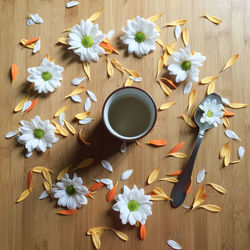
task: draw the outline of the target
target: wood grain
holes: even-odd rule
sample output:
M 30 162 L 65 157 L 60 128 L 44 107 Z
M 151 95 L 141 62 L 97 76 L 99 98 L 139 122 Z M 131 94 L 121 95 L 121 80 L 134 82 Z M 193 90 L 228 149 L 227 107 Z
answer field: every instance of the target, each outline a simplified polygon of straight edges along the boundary
M 101 111 L 104 100 L 111 92 L 122 85 L 124 80 L 121 74 L 116 69 L 113 77 L 107 78 L 105 57 L 101 58 L 99 63 L 91 63 L 91 81 L 82 84 L 97 94 L 98 101 L 91 109 L 91 116 L 95 118 L 94 122 L 85 126 L 80 126 L 74 121 L 72 123 L 78 131 L 82 127 L 93 146 L 88 148 L 81 144 L 76 136 L 71 135 L 61 140 L 43 154 L 35 154 L 29 159 L 25 159 L 23 148 L 13 140 L 5 140 L 4 136 L 9 131 L 18 129 L 20 119 L 30 119 L 37 115 L 44 119 L 51 119 L 58 108 L 70 101 L 63 98 L 75 88 L 71 84 L 72 78 L 84 76 L 82 65 L 76 57 L 64 47 L 56 44 L 57 39 L 64 36 L 63 30 L 72 26 L 82 18 L 86 19 L 101 7 L 105 10 L 97 22 L 104 33 L 114 28 L 116 32 L 112 44 L 118 48 L 121 29 L 127 19 L 137 14 L 146 17 L 165 11 L 157 23 L 161 28 L 165 23 L 182 18 L 186 18 L 192 48 L 208 57 L 200 73 L 201 77 L 217 74 L 232 55 L 239 53 L 239 61 L 231 68 L 222 73 L 216 83 L 216 91 L 234 102 L 250 103 L 249 71 L 250 59 L 250 2 L 246 0 L 213 0 L 199 1 L 171 0 L 167 1 L 97 0 L 80 1 L 80 5 L 71 9 L 64 8 L 67 1 L 39 0 L 0 0 L 0 62 L 1 104 L 0 183 L 0 243 L 2 250 L 64 249 L 77 250 L 94 248 L 90 237 L 86 235 L 88 228 L 95 226 L 112 226 L 125 232 L 130 237 L 127 243 L 120 241 L 111 231 L 104 232 L 101 241 L 102 249 L 167 249 L 166 243 L 167 239 L 174 239 L 182 245 L 183 249 L 196 250 L 238 250 L 249 249 L 250 241 L 250 175 L 249 166 L 250 118 L 249 109 L 235 110 L 236 116 L 231 119 L 231 127 L 243 139 L 240 143 L 232 141 L 232 158 L 237 160 L 237 150 L 239 145 L 246 147 L 246 154 L 241 163 L 223 168 L 222 161 L 218 159 L 219 150 L 227 140 L 222 126 L 207 133 L 201 146 L 194 169 L 194 178 L 201 169 L 205 168 L 207 172 L 205 180 L 220 184 L 228 190 L 227 195 L 221 195 L 211 188 L 207 187 L 208 196 L 206 204 L 217 204 L 224 210 L 219 214 L 213 214 L 201 209 L 187 212 L 184 208 L 173 209 L 168 202 L 154 202 L 153 207 L 153 215 L 147 219 L 147 238 L 143 241 L 139 240 L 138 230 L 127 225 L 122 226 L 116 213 L 110 209 L 112 204 L 105 202 L 107 190 L 103 188 L 97 192 L 94 199 L 72 216 L 65 217 L 55 214 L 59 210 L 49 198 L 39 202 L 38 198 L 43 189 L 41 176 L 35 173 L 32 182 L 35 191 L 21 204 L 15 204 L 16 199 L 26 187 L 28 173 L 32 166 L 41 165 L 54 169 L 53 181 L 59 172 L 70 164 L 76 165 L 86 157 L 95 157 L 97 164 L 86 169 L 77 171 L 87 185 L 93 184 L 90 178 L 99 178 L 106 177 L 119 180 L 121 173 L 128 169 L 134 169 L 134 173 L 127 182 L 119 182 L 118 191 L 125 184 L 131 186 L 135 184 L 149 192 L 156 186 L 161 186 L 169 195 L 173 184 L 163 182 L 146 185 L 147 175 L 158 166 L 162 166 L 159 177 L 164 177 L 166 173 L 183 168 L 187 160 L 164 158 L 171 148 L 181 141 L 186 141 L 182 151 L 190 155 L 193 147 L 197 131 L 190 128 L 179 118 L 180 113 L 187 112 L 188 97 L 183 94 L 184 85 L 180 84 L 170 97 L 166 97 L 155 80 L 158 59 L 162 52 L 158 44 L 156 51 L 140 59 L 133 56 L 128 56 L 125 49 L 120 49 L 120 55 L 109 56 L 120 60 L 124 66 L 139 71 L 144 82 L 133 84 L 149 92 L 153 97 L 158 107 L 165 102 L 176 101 L 176 105 L 165 111 L 160 112 L 154 131 L 141 141 L 143 149 L 132 143 L 124 155 L 119 152 L 120 144 L 105 131 L 101 122 Z M 38 66 L 46 53 L 57 59 L 56 63 L 64 67 L 62 86 L 53 93 L 39 99 L 37 106 L 27 114 L 19 113 L 13 114 L 13 108 L 24 96 L 24 91 L 27 86 L 27 67 Z M 21 38 L 28 39 L 39 35 L 41 39 L 41 51 L 33 56 L 30 50 L 22 48 L 18 43 Z M 44 20 L 43 24 L 29 27 L 25 25 L 27 14 L 39 12 Z M 65 117 L 71 122 L 75 114 L 83 110 L 83 105 L 71 103 Z M 161 38 L 166 44 L 174 41 L 173 28 L 162 28 Z M 143 143 L 153 139 L 167 139 L 167 146 L 160 148 L 153 148 Z M 224 21 L 218 26 L 201 17 L 205 12 L 219 17 Z M 12 85 L 9 73 L 11 64 L 15 62 L 19 65 L 19 74 Z M 111 175 L 103 169 L 98 162 L 103 159 L 108 159 L 114 167 L 114 171 Z M 195 85 L 198 95 L 195 105 L 205 96 L 207 86 Z M 198 185 L 195 182 L 185 202 L 187 206 L 191 204 Z M 180 39 L 175 48 L 183 46 Z M 87 96 L 82 94 L 83 100 Z

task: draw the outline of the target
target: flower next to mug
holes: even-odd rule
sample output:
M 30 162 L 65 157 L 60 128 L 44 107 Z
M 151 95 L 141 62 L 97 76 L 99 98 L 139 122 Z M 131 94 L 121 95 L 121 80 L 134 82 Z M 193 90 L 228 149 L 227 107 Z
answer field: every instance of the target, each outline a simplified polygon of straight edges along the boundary
M 58 138 L 56 138 L 54 132 L 56 129 L 50 122 L 49 120 L 42 121 L 39 116 L 35 116 L 30 122 L 24 120 L 20 121 L 21 125 L 22 125 L 19 129 L 21 135 L 17 136 L 17 140 L 19 144 L 25 145 L 25 147 L 30 155 L 31 155 L 33 150 L 35 150 L 45 152 L 47 148 L 51 148 L 54 143 L 58 141 Z
M 57 87 L 61 86 L 62 74 L 64 68 L 60 66 L 55 64 L 54 62 L 51 62 L 46 58 L 45 57 L 40 65 L 41 66 L 28 68 L 28 71 L 30 74 L 27 78 L 28 81 L 34 83 L 34 90 L 37 90 L 39 94 L 43 92 L 44 93 L 53 92 Z
M 124 35 L 120 37 L 124 44 L 128 45 L 128 51 L 130 54 L 134 52 L 138 57 L 140 57 L 147 54 L 151 51 L 155 51 L 156 47 L 155 43 L 158 38 L 160 35 L 158 31 L 156 30 L 155 23 L 145 19 L 139 16 L 138 16 L 133 20 L 127 20 L 127 27 L 123 27 L 122 29 L 124 33 Z
M 223 109 L 223 105 L 221 104 L 217 104 L 217 100 L 215 99 L 212 100 L 208 99 L 202 104 L 204 105 L 199 105 L 199 108 L 204 112 L 202 118 L 201 116 L 200 122 L 203 123 L 207 122 L 210 126 L 211 125 L 213 124 L 216 128 L 218 124 L 222 124 L 223 123 L 221 119 L 222 118 L 224 113 L 222 109 Z
M 123 224 L 130 223 L 130 225 L 135 225 L 137 221 L 144 225 L 146 221 L 147 217 L 147 216 L 152 215 L 152 213 L 151 209 L 152 203 L 150 200 L 151 196 L 149 195 L 145 195 L 144 193 L 144 189 L 142 188 L 138 190 L 138 189 L 135 184 L 132 189 L 130 189 L 125 185 L 123 189 L 124 190 L 123 194 L 119 194 L 115 197 L 116 203 L 112 206 L 113 210 L 121 212 L 120 213 L 120 218 Z
M 178 52 L 174 52 L 169 60 L 168 70 L 169 70 L 171 75 L 176 75 L 175 81 L 178 83 L 183 81 L 188 78 L 190 82 L 198 82 L 199 80 L 199 72 L 200 72 L 198 68 L 199 67 L 203 65 L 202 63 L 206 60 L 206 57 L 202 55 L 198 52 L 194 52 L 193 56 L 191 53 L 191 49 L 189 45 L 187 45 L 184 49 L 180 48 Z
M 76 173 L 75 172 L 72 180 L 70 179 L 68 174 L 65 174 L 63 178 L 61 178 L 61 181 L 54 184 L 52 189 L 51 190 L 52 195 L 53 194 L 54 198 L 58 199 L 57 203 L 59 206 L 66 207 L 71 210 L 74 209 L 79 208 L 83 205 L 87 205 L 88 201 L 85 195 L 89 193 L 88 189 L 86 186 L 82 185 L 83 182 L 81 177 L 78 177 Z
M 84 20 L 80 20 L 80 25 L 76 24 L 70 31 L 69 33 L 69 37 L 66 42 L 70 45 L 69 50 L 73 50 L 75 54 L 79 56 L 81 61 L 87 61 L 89 62 L 93 60 L 97 62 L 98 62 L 99 58 L 99 54 L 105 54 L 105 50 L 100 46 L 100 43 L 105 39 L 106 35 L 99 30 L 98 24 L 93 24 L 90 20 L 86 20 L 86 23 Z

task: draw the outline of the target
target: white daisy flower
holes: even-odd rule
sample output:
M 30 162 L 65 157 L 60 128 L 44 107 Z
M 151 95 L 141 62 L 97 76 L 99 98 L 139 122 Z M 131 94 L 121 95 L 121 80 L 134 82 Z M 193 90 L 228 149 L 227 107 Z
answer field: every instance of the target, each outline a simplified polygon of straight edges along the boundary
M 222 111 L 223 107 L 223 105 L 221 104 L 217 104 L 217 100 L 213 98 L 212 102 L 210 99 L 206 99 L 208 100 L 204 102 L 203 105 L 199 105 L 199 108 L 204 112 L 202 118 L 201 116 L 200 122 L 203 123 L 207 122 L 210 126 L 211 125 L 213 124 L 216 128 L 217 126 L 217 124 L 221 124 L 223 123 L 221 119 L 221 117 L 223 117 L 224 112 Z
M 121 212 L 120 213 L 120 220 L 121 218 L 123 224 L 130 223 L 130 225 L 134 225 L 137 221 L 141 223 L 141 224 L 145 224 L 147 217 L 147 216 L 152 215 L 152 213 L 151 209 L 152 203 L 150 200 L 151 196 L 150 195 L 146 195 L 144 194 L 144 190 L 143 188 L 139 190 L 138 189 L 135 184 L 131 190 L 125 185 L 123 191 L 124 189 L 124 194 L 119 194 L 115 197 L 116 203 L 112 206 L 113 210 Z
M 206 57 L 201 55 L 199 52 L 195 52 L 194 55 L 191 55 L 191 50 L 189 45 L 187 45 L 184 49 L 180 48 L 178 52 L 174 52 L 169 60 L 169 64 L 168 69 L 169 70 L 171 75 L 176 75 L 176 79 L 174 80 L 178 83 L 183 81 L 187 78 L 192 82 L 198 82 L 199 80 L 199 72 L 200 72 L 198 68 L 199 67 L 203 65 L 202 63 L 206 60 Z
M 28 81 L 34 83 L 34 90 L 37 90 L 39 94 L 43 92 L 44 93 L 53 92 L 57 87 L 61 86 L 62 74 L 64 68 L 60 66 L 55 64 L 54 62 L 50 62 L 47 58 L 44 58 L 40 66 L 28 68 L 28 71 L 30 74 L 27 78 Z
M 58 205 L 59 206 L 66 207 L 71 210 L 74 209 L 79 208 L 83 205 L 86 205 L 88 202 L 87 198 L 84 196 L 89 193 L 88 189 L 86 186 L 82 185 L 83 182 L 81 177 L 78 177 L 76 173 L 75 172 L 72 180 L 70 179 L 68 174 L 65 174 L 63 178 L 61 178 L 61 181 L 56 183 L 57 184 L 53 184 L 53 188 L 51 190 L 52 195 L 53 194 L 54 198 L 58 199 L 57 203 Z
M 57 142 L 59 140 L 55 136 L 54 132 L 56 128 L 52 125 L 51 125 L 49 120 L 42 121 L 39 116 L 35 116 L 30 122 L 22 120 L 20 122 L 22 126 L 19 129 L 21 135 L 17 137 L 17 141 L 21 144 L 26 146 L 25 147 L 29 153 L 33 151 L 35 149 L 38 151 L 46 152 L 46 148 L 51 148 L 53 143 Z
M 134 52 L 139 58 L 143 55 L 147 54 L 152 50 L 153 52 L 156 48 L 156 47 L 155 43 L 158 38 L 160 35 L 158 31 L 157 31 L 155 27 L 155 23 L 145 19 L 139 16 L 138 16 L 133 20 L 127 20 L 127 27 L 124 26 L 122 29 L 124 33 L 124 35 L 120 37 L 124 44 L 128 45 L 128 51 L 130 54 Z
M 90 20 L 86 20 L 86 23 L 84 20 L 80 20 L 80 25 L 76 24 L 70 31 L 69 33 L 69 37 L 66 42 L 70 45 L 69 50 L 73 50 L 75 54 L 79 56 L 81 61 L 86 61 L 90 62 L 92 60 L 98 62 L 99 58 L 99 54 L 105 54 L 105 50 L 100 46 L 100 43 L 105 39 L 106 35 L 100 31 L 97 24 L 94 25 Z

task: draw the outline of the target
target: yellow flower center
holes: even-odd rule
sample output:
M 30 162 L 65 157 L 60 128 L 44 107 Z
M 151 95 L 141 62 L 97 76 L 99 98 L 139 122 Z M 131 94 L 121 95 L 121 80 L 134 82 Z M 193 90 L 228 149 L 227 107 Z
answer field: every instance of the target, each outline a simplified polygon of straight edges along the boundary
M 208 110 L 207 115 L 206 113 L 207 117 L 212 117 L 213 116 L 213 112 L 210 110 Z
M 69 186 L 67 186 L 66 191 L 67 194 L 70 195 L 70 196 L 75 194 L 76 192 L 75 187 L 74 189 L 73 185 Z
M 86 35 L 82 37 L 81 42 L 84 47 L 87 48 L 91 47 L 93 43 L 93 39 L 89 36 Z
M 131 200 L 128 204 L 128 208 L 132 213 L 132 211 L 136 211 L 137 210 L 139 205 L 137 201 Z
M 181 65 L 182 70 L 186 71 L 190 69 L 191 67 L 191 62 L 189 61 L 183 61 Z
M 48 72 L 43 72 L 42 75 L 42 79 L 45 81 L 47 81 L 51 79 L 52 75 Z
M 137 32 L 135 36 L 135 41 L 139 43 L 143 42 L 146 38 L 145 34 L 142 32 Z
M 34 129 L 33 134 L 35 138 L 39 139 L 43 138 L 44 134 L 44 131 L 40 129 Z

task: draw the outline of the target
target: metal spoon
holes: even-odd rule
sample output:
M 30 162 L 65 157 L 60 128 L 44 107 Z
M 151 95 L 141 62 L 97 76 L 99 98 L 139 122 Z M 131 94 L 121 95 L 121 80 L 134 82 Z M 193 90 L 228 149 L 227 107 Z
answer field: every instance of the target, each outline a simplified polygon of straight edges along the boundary
M 194 115 L 194 120 L 197 125 L 198 125 L 199 129 L 199 131 L 194 149 L 186 166 L 183 171 L 179 176 L 178 178 L 178 182 L 174 185 L 171 195 L 171 203 L 174 208 L 176 208 L 180 206 L 184 201 L 186 197 L 186 192 L 188 189 L 191 181 L 191 177 L 194 164 L 199 147 L 201 143 L 206 130 L 213 128 L 215 126 L 212 124 L 208 124 L 207 122 L 203 123 L 200 122 L 200 118 L 202 117 L 203 113 L 203 111 L 198 107 Z M 204 98 L 203 101 L 199 104 L 202 104 L 208 99 L 212 100 L 215 99 L 217 100 L 217 104 L 222 104 L 222 102 L 221 97 L 217 94 L 213 93 Z

